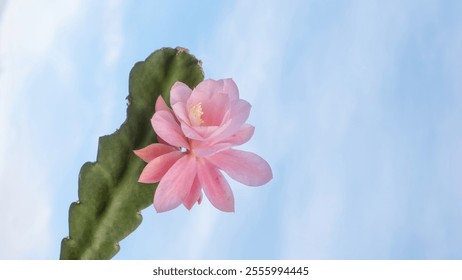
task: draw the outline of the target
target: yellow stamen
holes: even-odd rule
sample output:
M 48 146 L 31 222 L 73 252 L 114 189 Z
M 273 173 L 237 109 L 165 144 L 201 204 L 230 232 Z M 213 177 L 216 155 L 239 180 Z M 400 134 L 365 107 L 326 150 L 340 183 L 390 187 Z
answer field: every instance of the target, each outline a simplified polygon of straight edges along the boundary
M 189 115 L 190 119 L 194 126 L 195 125 L 202 125 L 204 122 L 201 117 L 203 115 L 202 106 L 200 102 L 199 103 L 191 107 L 189 111 Z

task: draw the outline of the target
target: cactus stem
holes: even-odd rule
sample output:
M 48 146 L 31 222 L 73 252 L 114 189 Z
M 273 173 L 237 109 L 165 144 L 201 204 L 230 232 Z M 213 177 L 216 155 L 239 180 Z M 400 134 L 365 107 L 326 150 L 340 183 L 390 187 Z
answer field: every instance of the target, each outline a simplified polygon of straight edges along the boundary
M 145 61 L 136 63 L 130 73 L 129 80 L 129 95 L 127 99 L 127 118 L 121 126 L 115 133 L 100 137 L 98 144 L 97 161 L 85 163 L 80 170 L 78 184 L 78 200 L 72 203 L 69 209 L 69 235 L 61 241 L 61 248 L 60 259 L 110 259 L 120 250 L 119 242 L 136 229 L 142 221 L 141 210 L 152 204 L 152 200 L 157 184 L 142 184 L 138 182 L 138 178 L 145 165 L 144 161 L 134 156 L 133 151 L 156 141 L 156 136 L 152 128 L 150 121 L 154 112 L 156 99 L 162 94 L 164 100 L 169 100 L 169 93 L 172 86 L 177 80 L 183 82 L 192 88 L 204 79 L 203 71 L 195 57 L 185 48 L 177 47 L 176 49 L 164 48 L 153 53 Z

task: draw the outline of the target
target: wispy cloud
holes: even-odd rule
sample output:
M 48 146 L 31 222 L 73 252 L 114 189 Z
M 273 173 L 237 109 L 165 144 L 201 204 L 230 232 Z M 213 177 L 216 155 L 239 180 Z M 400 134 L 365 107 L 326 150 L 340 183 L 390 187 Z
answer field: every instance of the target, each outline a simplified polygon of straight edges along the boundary
M 433 156 L 442 152 L 444 144 L 434 145 L 433 138 L 442 136 L 434 127 L 433 120 L 440 119 L 437 105 L 426 107 L 435 94 L 430 88 L 416 88 L 413 84 L 425 83 L 425 79 L 433 81 L 428 85 L 439 87 L 444 94 L 440 95 L 439 102 L 449 102 L 443 96 L 448 93 L 444 82 L 431 73 L 419 73 L 419 67 L 438 67 L 444 50 L 426 47 L 434 42 L 426 37 L 425 28 L 441 30 L 437 22 L 443 15 L 438 12 L 441 8 L 433 2 L 428 6 L 419 6 L 414 3 L 390 3 L 384 5 L 373 2 L 354 1 L 339 7 L 324 6 L 331 18 L 322 21 L 322 7 L 317 7 L 318 16 L 314 21 L 306 18 L 305 31 L 299 30 L 306 38 L 322 29 L 322 36 L 317 35 L 315 41 L 307 40 L 299 56 L 301 64 L 293 78 L 304 81 L 306 90 L 296 104 L 291 104 L 297 126 L 308 131 L 291 135 L 290 140 L 303 139 L 304 146 L 289 154 L 288 160 L 297 163 L 291 171 L 285 174 L 288 178 L 284 185 L 291 189 L 285 194 L 284 201 L 294 201 L 283 210 L 288 219 L 284 228 L 298 230 L 285 232 L 284 256 L 290 258 L 378 258 L 451 257 L 451 249 L 443 253 L 435 247 L 439 244 L 437 231 L 455 230 L 447 221 L 456 204 L 445 205 L 446 210 L 435 213 L 430 208 L 442 208 L 444 194 L 437 193 L 443 178 L 448 177 L 447 188 L 454 192 L 454 174 L 445 170 L 439 174 L 433 173 Z M 450 128 L 454 129 L 457 117 L 451 116 Z M 440 42 L 451 42 L 449 38 L 437 37 Z M 428 211 L 429 216 L 422 220 L 420 215 Z M 425 202 L 432 193 L 433 202 Z M 305 204 L 300 200 L 305 197 Z
M 117 71 L 124 44 L 124 31 L 123 27 L 124 19 L 124 2 L 120 0 L 105 1 L 101 8 L 102 16 L 102 40 L 103 52 L 102 67 L 98 69 L 98 84 L 101 86 L 99 94 L 102 101 L 102 108 L 103 112 L 99 130 L 105 133 L 110 133 L 120 126 L 125 116 L 123 97 L 129 94 L 126 92 L 127 84 L 127 79 L 118 80 L 119 75 L 123 72 L 123 77 L 126 77 L 128 72 L 127 69 L 122 69 L 126 71 Z M 120 123 L 115 123 L 114 118 L 118 119 Z
M 289 144 L 295 147 L 294 139 L 304 139 L 297 145 L 303 145 L 292 152 L 288 151 L 288 160 L 299 163 L 286 176 L 284 184 L 288 189 L 284 196 L 285 201 L 295 201 L 283 210 L 287 217 L 284 229 L 298 228 L 296 231 L 286 230 L 285 235 L 284 256 L 288 258 L 323 258 L 342 257 L 342 252 L 349 251 L 345 257 L 355 253 L 344 248 L 344 241 L 354 242 L 352 236 L 339 236 L 341 229 L 352 218 L 347 213 L 352 210 L 350 194 L 357 191 L 359 195 L 368 195 L 368 190 L 357 190 L 370 183 L 369 188 L 374 188 L 375 180 L 363 174 L 362 179 L 353 179 L 362 167 L 364 172 L 373 174 L 382 169 L 373 165 L 363 166 L 367 160 L 381 162 L 380 142 L 387 140 L 380 135 L 382 112 L 379 97 L 383 92 L 383 86 L 392 74 L 394 52 L 405 27 L 402 14 L 392 8 L 370 4 L 351 2 L 345 6 L 333 7 L 327 5 L 316 8 L 318 16 L 305 21 L 306 31 L 297 28 L 307 40 L 300 41 L 299 64 L 293 78 L 294 83 L 304 82 L 304 92 L 297 95 L 298 104 L 290 103 L 291 111 L 290 119 L 301 129 L 290 137 Z M 334 18 L 322 19 L 323 11 Z M 362 153 L 374 153 L 376 158 L 372 158 Z M 380 240 L 385 247 L 387 242 L 385 236 Z M 394 25 L 401 27 L 398 31 L 390 27 Z M 316 34 L 315 39 L 310 40 L 310 34 Z M 375 247 L 375 254 L 381 254 L 380 250 Z M 357 141 L 363 142 L 362 147 L 356 145 Z M 393 179 L 393 174 L 388 171 L 388 176 Z M 376 18 L 379 14 L 384 15 L 381 19 Z M 379 200 L 387 199 L 385 194 Z M 384 222 L 391 220 L 381 217 Z M 351 184 L 356 180 L 357 187 Z M 304 204 L 301 197 L 305 198 Z
M 45 71 L 50 64 L 59 69 L 60 79 L 71 79 L 72 67 L 66 60 L 52 60 L 62 54 L 59 49 L 53 46 L 63 27 L 70 23 L 79 10 L 78 1 L 56 2 L 39 1 L 29 2 L 7 1 L 0 27 L 0 131 L 1 135 L 0 142 L 0 197 L 2 197 L 0 222 L 4 225 L 0 233 L 0 258 L 40 258 L 49 257 L 51 204 L 52 200 L 52 173 L 48 164 L 47 153 L 42 146 L 44 138 L 53 133 L 52 131 L 44 131 L 42 124 L 47 118 L 36 114 L 38 106 L 54 106 L 46 92 L 41 92 L 41 86 L 30 82 L 36 82 L 36 77 Z
M 122 26 L 123 22 L 123 7 L 124 9 L 123 2 L 120 0 L 105 1 L 105 5 L 103 8 L 103 41 L 105 48 L 105 62 L 109 67 L 113 66 L 118 62 L 122 48 L 123 44 L 123 30 Z

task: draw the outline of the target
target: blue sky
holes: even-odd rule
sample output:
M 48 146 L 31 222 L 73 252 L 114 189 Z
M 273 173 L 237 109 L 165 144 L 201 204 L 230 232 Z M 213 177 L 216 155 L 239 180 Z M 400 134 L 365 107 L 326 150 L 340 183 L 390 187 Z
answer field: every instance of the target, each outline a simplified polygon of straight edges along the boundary
M 216 79 L 232 77 L 238 85 L 242 97 L 253 105 L 249 120 L 256 128 L 254 138 L 241 148 L 263 156 L 273 168 L 274 180 L 262 187 L 250 188 L 230 180 L 235 195 L 236 213 L 221 213 L 206 202 L 190 211 L 182 208 L 158 215 L 151 206 L 143 211 L 143 224 L 121 243 L 121 250 L 115 259 L 462 259 L 462 17 L 462 3 L 458 1 L 297 1 L 195 1 L 103 1 L 0 1 L 0 240 L 0 259 L 58 259 L 60 242 L 68 233 L 67 217 L 69 204 L 77 199 L 77 176 L 82 163 L 95 160 L 98 136 L 112 133 L 125 119 L 128 73 L 135 62 L 145 59 L 152 51 L 165 46 L 187 48 L 202 61 L 206 77 Z

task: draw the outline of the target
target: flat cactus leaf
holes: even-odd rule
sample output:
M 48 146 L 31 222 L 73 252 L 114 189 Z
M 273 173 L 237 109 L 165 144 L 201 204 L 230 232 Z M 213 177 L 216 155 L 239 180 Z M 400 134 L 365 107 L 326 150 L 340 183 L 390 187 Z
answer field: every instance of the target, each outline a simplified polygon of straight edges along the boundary
M 156 141 L 156 136 L 149 121 L 154 113 L 156 99 L 161 94 L 169 104 L 170 87 L 177 81 L 182 81 L 192 88 L 204 79 L 200 61 L 182 48 L 164 48 L 153 53 L 143 62 L 136 63 L 130 73 L 127 117 L 125 121 L 115 133 L 99 138 L 97 162 L 88 162 L 83 165 L 79 174 L 78 189 L 79 200 L 71 204 L 69 212 L 69 237 L 62 239 L 60 259 L 111 259 L 119 250 L 119 241 L 126 237 L 140 225 L 142 218 L 140 211 L 152 204 L 154 192 L 157 184 L 141 184 L 137 182 L 145 163 L 133 153 L 133 150 L 142 148 Z

